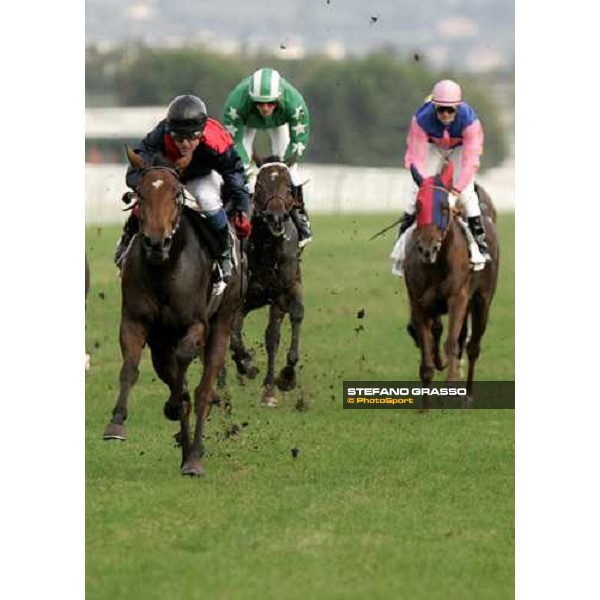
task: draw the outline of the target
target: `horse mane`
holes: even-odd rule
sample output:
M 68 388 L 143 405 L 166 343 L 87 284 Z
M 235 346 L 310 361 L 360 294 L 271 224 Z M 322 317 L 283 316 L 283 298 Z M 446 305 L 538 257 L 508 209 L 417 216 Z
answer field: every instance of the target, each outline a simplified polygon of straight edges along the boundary
M 151 160 L 150 165 L 156 167 L 165 167 L 173 169 L 175 168 L 175 164 L 171 161 L 160 152 L 155 154 L 154 154 Z

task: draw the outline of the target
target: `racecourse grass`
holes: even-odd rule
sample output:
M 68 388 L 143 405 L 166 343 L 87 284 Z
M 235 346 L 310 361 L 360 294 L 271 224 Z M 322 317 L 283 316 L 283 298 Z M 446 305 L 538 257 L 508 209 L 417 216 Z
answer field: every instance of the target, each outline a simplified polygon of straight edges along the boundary
M 231 415 L 222 406 L 214 409 L 207 429 L 206 478 L 199 480 L 179 476 L 180 451 L 174 448 L 172 437 L 178 427 L 161 416 L 168 389 L 155 377 L 146 352 L 130 401 L 127 442 L 103 442 L 102 434 L 116 399 L 120 354 L 118 342 L 120 295 L 112 254 L 119 227 L 88 227 L 85 246 L 91 267 L 92 285 L 87 304 L 86 344 L 93 361 L 86 383 L 86 600 L 255 599 L 303 599 L 502 600 L 514 597 L 514 412 L 509 410 L 433 411 L 426 416 L 411 410 L 341 410 L 343 379 L 417 380 L 419 354 L 404 330 L 408 312 L 404 282 L 390 274 L 391 232 L 369 243 L 366 239 L 395 219 L 396 215 L 316 216 L 313 220 L 315 240 L 304 253 L 305 310 L 298 389 L 279 396 L 280 406 L 274 410 L 257 407 L 266 360 L 262 343 L 267 310 L 252 314 L 247 321 L 247 344 L 255 350 L 260 376 L 241 387 L 230 370 Z M 476 374 L 478 380 L 514 380 L 514 216 L 501 214 L 498 221 L 502 254 L 499 285 Z M 286 323 L 277 363 L 282 366 L 289 337 Z M 195 362 L 190 369 L 190 383 L 197 383 L 200 368 Z

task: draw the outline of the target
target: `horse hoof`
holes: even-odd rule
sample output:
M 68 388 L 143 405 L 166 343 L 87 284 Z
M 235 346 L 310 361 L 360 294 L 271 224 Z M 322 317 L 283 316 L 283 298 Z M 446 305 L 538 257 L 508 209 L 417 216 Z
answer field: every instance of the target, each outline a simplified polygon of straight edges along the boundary
M 290 391 L 296 387 L 296 375 L 293 367 L 286 366 L 282 369 L 277 378 L 275 382 L 278 388 L 283 391 Z
M 461 409 L 469 409 L 473 408 L 473 406 L 474 400 L 472 396 L 465 396 L 461 403 Z
M 258 368 L 252 365 L 247 370 L 246 376 L 250 379 L 255 379 L 259 372 Z
M 198 477 L 202 477 L 206 474 L 202 466 L 200 459 L 193 459 L 185 462 L 181 469 L 181 473 L 183 476 Z
M 296 387 L 296 383 L 295 379 L 277 378 L 276 383 L 277 387 L 282 391 L 291 391 Z
M 121 424 L 109 423 L 104 432 L 103 437 L 104 440 L 112 440 L 114 439 L 124 441 L 127 439 L 125 426 Z
M 238 366 L 238 377 L 246 377 L 249 379 L 255 379 L 259 372 L 259 368 L 249 363 L 243 363 Z
M 173 421 L 179 421 L 181 417 L 181 412 L 182 408 L 181 404 L 168 401 L 164 403 L 163 411 L 164 415 L 168 420 Z
M 277 407 L 278 403 L 278 402 L 275 396 L 263 396 L 261 400 L 260 406 L 263 407 Z

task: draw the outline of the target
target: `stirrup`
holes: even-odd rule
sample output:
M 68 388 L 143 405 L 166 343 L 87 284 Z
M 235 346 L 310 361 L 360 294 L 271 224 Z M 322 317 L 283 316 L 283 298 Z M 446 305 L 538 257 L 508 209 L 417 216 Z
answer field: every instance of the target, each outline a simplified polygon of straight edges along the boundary
M 298 241 L 298 248 L 302 249 L 305 246 L 312 241 L 312 236 L 310 236 L 308 237 Z
M 213 270 L 213 276 L 212 295 L 217 296 L 222 294 L 227 286 L 227 283 L 224 279 L 222 270 L 220 264 L 216 261 L 216 269 Z

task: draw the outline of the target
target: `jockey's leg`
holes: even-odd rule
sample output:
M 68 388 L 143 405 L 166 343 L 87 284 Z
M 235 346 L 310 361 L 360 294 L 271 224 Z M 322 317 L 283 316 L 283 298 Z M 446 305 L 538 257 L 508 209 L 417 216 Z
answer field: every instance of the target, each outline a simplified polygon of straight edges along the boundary
M 465 208 L 468 224 L 481 254 L 486 262 L 490 262 L 491 260 L 487 243 L 485 231 L 482 221 L 481 211 L 479 205 L 479 200 L 474 188 L 474 180 L 460 193 L 459 199 Z
M 403 215 L 399 226 L 397 239 L 399 238 L 412 226 L 415 221 L 416 213 L 416 200 L 419 188 L 415 182 L 411 180 L 411 189 L 409 195 L 408 205 Z M 434 144 L 428 144 L 424 162 L 424 172 L 420 174 L 424 177 L 428 177 L 436 174 L 442 166 L 444 160 L 444 156 Z
M 221 177 L 213 170 L 210 174 L 192 180 L 187 183 L 186 187 L 196 200 L 203 215 L 216 236 L 218 244 L 217 256 L 212 257 L 217 260 L 219 268 L 218 294 L 222 291 L 232 275 L 232 247 L 229 231 L 227 215 L 222 205 L 220 194 Z
M 128 251 L 134 237 L 139 231 L 139 220 L 137 206 L 131 212 L 123 227 L 123 231 L 120 239 L 117 243 L 114 257 L 114 261 L 117 267 L 121 270 Z
M 418 186 L 413 182 L 409 198 L 409 202 L 400 222 L 398 232 L 397 238 L 399 238 L 412 226 L 415 221 L 416 215 L 416 198 L 418 190 Z
M 274 127 L 267 130 L 271 141 L 271 151 L 272 155 L 277 156 L 283 161 L 284 160 L 285 154 L 290 142 L 289 126 L 287 123 L 278 127 Z
M 470 248 L 471 262 L 474 266 L 474 270 L 479 270 L 484 268 L 486 262 L 491 260 L 485 236 L 485 231 L 481 219 L 481 211 L 479 205 L 479 200 L 474 185 L 474 179 L 472 179 L 459 195 L 459 202 L 464 208 L 470 230 L 476 243 Z M 453 164 L 454 168 L 454 184 L 459 180 L 462 160 L 462 148 L 455 148 L 450 154 L 449 157 Z
M 298 231 L 298 245 L 301 249 L 312 240 L 312 234 L 309 217 L 304 203 L 303 188 L 304 181 L 298 171 L 297 164 L 294 164 L 290 169 L 290 173 L 292 181 L 292 188 L 295 204 L 290 211 L 290 215 Z
M 242 138 L 242 145 L 247 156 L 247 162 L 245 157 L 241 157 L 246 165 L 245 172 L 247 184 L 251 194 L 253 193 L 256 181 L 257 169 L 253 159 L 253 154 L 254 140 L 258 129 L 250 128 L 245 128 Z

